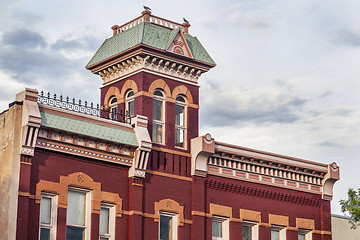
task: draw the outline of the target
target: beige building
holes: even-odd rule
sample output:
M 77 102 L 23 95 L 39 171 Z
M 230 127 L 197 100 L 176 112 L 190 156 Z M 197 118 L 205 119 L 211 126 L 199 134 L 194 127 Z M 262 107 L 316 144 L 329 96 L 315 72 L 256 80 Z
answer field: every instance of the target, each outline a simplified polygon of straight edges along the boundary
M 332 228 L 333 240 L 360 240 L 360 226 L 356 229 L 351 229 L 351 225 L 349 222 L 349 217 L 333 214 L 332 215 Z

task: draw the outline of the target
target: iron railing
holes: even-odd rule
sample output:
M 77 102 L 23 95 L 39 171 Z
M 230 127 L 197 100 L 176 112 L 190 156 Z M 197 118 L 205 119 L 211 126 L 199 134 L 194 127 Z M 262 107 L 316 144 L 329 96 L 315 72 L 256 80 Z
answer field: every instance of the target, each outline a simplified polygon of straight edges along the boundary
M 63 98 L 62 94 L 58 98 L 56 94 L 51 95 L 49 92 L 46 95 L 42 90 L 38 96 L 38 103 L 68 110 L 85 114 L 102 118 L 110 119 L 111 120 L 131 124 L 131 117 L 128 111 L 123 112 L 122 110 L 118 111 L 117 109 L 110 110 L 105 108 L 105 107 L 98 104 L 94 105 L 93 102 L 89 103 L 86 101 L 82 102 L 81 99 L 77 100 L 74 98 L 70 99 L 69 97 Z

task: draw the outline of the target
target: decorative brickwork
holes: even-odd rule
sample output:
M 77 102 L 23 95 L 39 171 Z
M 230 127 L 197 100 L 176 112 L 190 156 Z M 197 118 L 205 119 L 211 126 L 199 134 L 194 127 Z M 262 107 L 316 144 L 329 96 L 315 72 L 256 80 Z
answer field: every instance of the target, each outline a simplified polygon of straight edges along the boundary
M 205 180 L 205 186 L 212 189 L 221 191 L 230 192 L 237 194 L 247 195 L 261 198 L 275 200 L 297 204 L 310 206 L 321 207 L 321 200 L 307 197 L 299 196 L 288 194 L 279 193 L 274 191 L 265 190 L 239 185 L 231 184 L 223 182 L 211 180 Z

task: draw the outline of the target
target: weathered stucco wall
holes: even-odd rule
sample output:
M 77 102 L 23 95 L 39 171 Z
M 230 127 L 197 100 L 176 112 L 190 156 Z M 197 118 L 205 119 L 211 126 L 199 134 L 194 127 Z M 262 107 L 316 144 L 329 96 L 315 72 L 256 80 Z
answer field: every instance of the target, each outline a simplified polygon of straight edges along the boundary
M 360 226 L 355 229 L 351 229 L 351 224 L 349 223 L 349 219 L 343 216 L 333 215 L 332 216 L 332 228 L 333 240 L 359 240 L 360 238 Z
M 17 215 L 18 189 L 19 181 L 20 157 L 21 122 L 22 110 L 22 105 L 15 104 L 9 108 L 9 110 L 0 114 L 0 227 L 1 239 L 15 239 Z

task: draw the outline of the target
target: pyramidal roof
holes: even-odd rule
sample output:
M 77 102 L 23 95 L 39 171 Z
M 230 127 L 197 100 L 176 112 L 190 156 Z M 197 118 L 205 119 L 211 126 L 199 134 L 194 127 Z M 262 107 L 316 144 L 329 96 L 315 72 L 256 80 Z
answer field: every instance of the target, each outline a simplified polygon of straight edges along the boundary
M 179 24 L 174 28 L 162 26 L 162 25 L 144 21 L 128 28 L 105 40 L 86 66 L 88 68 L 105 60 L 108 60 L 117 55 L 139 45 L 148 46 L 152 48 L 169 52 L 169 49 L 176 39 L 185 39 L 186 43 L 181 43 L 182 50 L 178 45 L 176 51 L 171 51 L 172 54 L 181 53 L 186 57 L 211 65 L 215 66 L 215 63 L 197 38 L 180 31 L 181 25 Z M 136 19 L 132 21 L 138 20 Z

